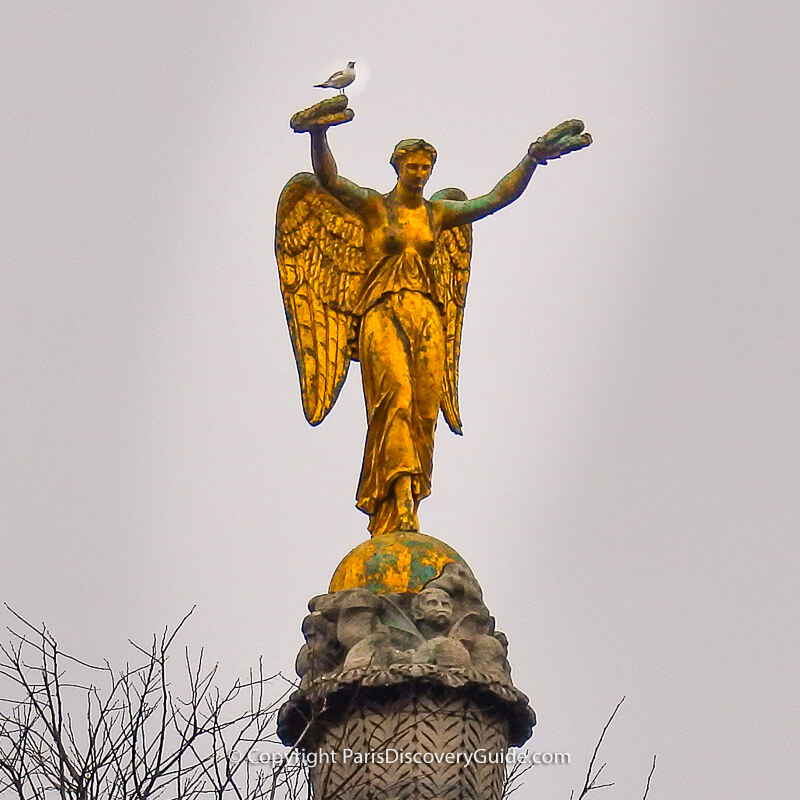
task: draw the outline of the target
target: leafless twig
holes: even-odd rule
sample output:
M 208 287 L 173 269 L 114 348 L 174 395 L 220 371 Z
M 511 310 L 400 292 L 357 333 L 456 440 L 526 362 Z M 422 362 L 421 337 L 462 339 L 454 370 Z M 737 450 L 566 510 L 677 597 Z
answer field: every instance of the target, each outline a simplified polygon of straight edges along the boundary
M 274 727 L 281 698 L 270 688 L 275 676 L 266 675 L 262 664 L 225 692 L 216 686 L 217 665 L 207 666 L 202 649 L 196 657 L 183 650 L 184 671 L 171 668 L 178 637 L 192 611 L 172 629 L 166 628 L 145 647 L 131 642 L 138 661 L 117 671 L 107 663 L 96 665 L 63 651 L 46 626 L 36 627 L 9 608 L 18 625 L 9 629 L 10 641 L 0 646 L 0 796 L 26 800 L 131 800 L 179 797 L 183 800 L 235 797 L 245 800 L 265 798 L 266 776 L 247 759 L 256 743 L 267 739 Z
M 651 779 L 655 771 L 656 767 L 656 756 L 654 754 L 651 768 L 647 778 L 645 790 L 643 795 L 642 800 L 646 800 L 649 793 L 651 783 Z
M 597 784 L 597 780 L 607 764 L 603 763 L 599 768 L 595 769 L 595 765 L 600 748 L 604 740 L 606 734 L 618 711 L 625 699 L 624 695 L 616 706 L 603 728 L 595 747 L 588 766 L 583 788 L 578 796 L 577 800 L 582 800 L 592 790 L 611 787 L 614 783 Z M 570 794 L 570 800 L 573 800 L 574 794 L 574 789 Z

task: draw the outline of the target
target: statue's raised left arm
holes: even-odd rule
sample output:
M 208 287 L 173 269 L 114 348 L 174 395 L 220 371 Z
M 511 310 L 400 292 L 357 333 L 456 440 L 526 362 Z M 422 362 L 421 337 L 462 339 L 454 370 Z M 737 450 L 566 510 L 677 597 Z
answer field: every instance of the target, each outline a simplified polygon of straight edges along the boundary
M 584 124 L 579 120 L 569 120 L 554 128 L 531 144 L 526 154 L 517 166 L 499 181 L 497 185 L 487 194 L 463 201 L 451 200 L 442 200 L 437 203 L 441 219 L 441 228 L 446 229 L 476 221 L 492 214 L 519 198 L 527 187 L 537 166 L 558 158 L 569 152 L 587 147 L 592 141 L 591 135 L 584 131 Z

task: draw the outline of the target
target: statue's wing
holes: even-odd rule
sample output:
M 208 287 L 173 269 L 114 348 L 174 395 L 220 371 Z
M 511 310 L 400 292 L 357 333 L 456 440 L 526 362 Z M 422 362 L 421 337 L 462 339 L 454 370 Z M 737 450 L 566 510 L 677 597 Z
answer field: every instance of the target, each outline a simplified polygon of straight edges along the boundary
M 440 232 L 433 260 L 438 292 L 444 304 L 444 314 L 446 349 L 445 360 L 444 387 L 441 403 L 441 409 L 449 426 L 454 433 L 462 434 L 462 426 L 458 401 L 458 375 L 464 307 L 469 279 L 472 248 L 472 225 L 465 224 Z M 457 188 L 443 189 L 432 196 L 432 200 L 467 200 L 466 194 Z
M 360 218 L 346 208 L 321 186 L 313 174 L 301 173 L 294 176 L 284 188 L 278 203 L 275 246 L 284 305 L 300 381 L 303 406 L 308 423 L 318 425 L 332 408 L 345 379 L 351 358 L 356 358 L 356 321 L 352 312 L 367 268 L 364 252 L 364 227 Z
M 405 648 L 419 646 L 424 640 L 418 629 L 411 618 L 401 607 L 396 599 L 397 595 L 385 594 L 380 596 L 383 602 L 381 614 L 381 620 L 389 629 L 396 639 L 402 642 Z

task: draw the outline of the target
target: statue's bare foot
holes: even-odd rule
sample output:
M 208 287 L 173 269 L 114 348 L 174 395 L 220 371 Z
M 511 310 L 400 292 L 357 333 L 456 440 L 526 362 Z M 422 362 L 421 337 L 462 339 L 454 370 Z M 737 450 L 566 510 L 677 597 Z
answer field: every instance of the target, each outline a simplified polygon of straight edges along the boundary
M 415 503 L 412 488 L 412 480 L 410 475 L 401 475 L 395 480 L 394 489 L 395 499 L 397 504 L 398 524 L 399 530 L 412 531 L 419 531 L 419 524 L 415 508 Z
M 399 518 L 398 527 L 400 531 L 406 531 L 419 532 L 420 528 L 418 518 L 415 513 L 411 512 L 411 513 L 401 515 Z

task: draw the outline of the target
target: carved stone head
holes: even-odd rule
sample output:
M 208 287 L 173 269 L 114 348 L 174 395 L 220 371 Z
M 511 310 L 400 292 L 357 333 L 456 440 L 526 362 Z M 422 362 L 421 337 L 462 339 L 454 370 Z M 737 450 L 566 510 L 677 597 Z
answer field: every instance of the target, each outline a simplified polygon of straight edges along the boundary
M 427 588 L 417 594 L 413 599 L 411 609 L 413 617 L 424 636 L 427 630 L 433 633 L 444 633 L 451 627 L 453 616 L 453 605 L 450 595 L 442 589 L 436 588 Z

